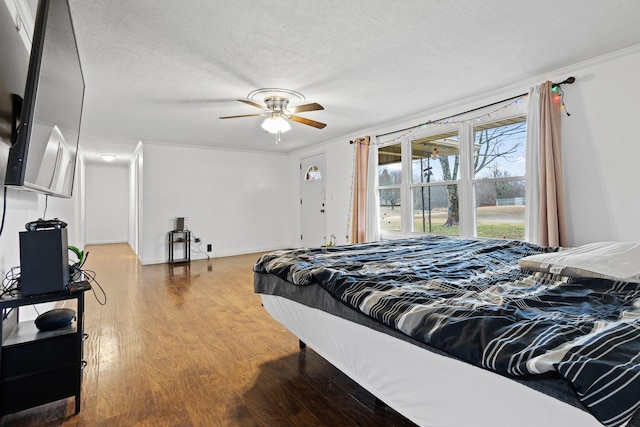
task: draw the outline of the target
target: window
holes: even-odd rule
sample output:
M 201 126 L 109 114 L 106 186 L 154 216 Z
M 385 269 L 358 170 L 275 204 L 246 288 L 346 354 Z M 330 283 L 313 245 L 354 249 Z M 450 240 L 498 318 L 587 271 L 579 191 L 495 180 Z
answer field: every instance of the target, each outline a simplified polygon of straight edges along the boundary
M 455 236 L 524 239 L 525 175 L 525 148 L 526 120 L 521 106 L 516 113 L 481 116 L 481 120 L 475 119 L 455 123 L 438 125 L 416 132 L 402 142 L 389 145 L 380 145 L 378 149 L 378 173 L 380 205 L 380 227 L 383 238 L 419 233 L 450 235 Z M 403 199 L 409 203 L 400 203 Z
M 459 235 L 457 202 L 458 196 L 458 178 L 460 151 L 460 147 L 457 130 L 423 138 L 416 139 L 411 142 L 412 183 L 411 187 L 412 199 L 412 231 L 416 232 L 452 235 Z M 456 209 L 451 209 L 454 205 Z
M 323 178 L 322 177 L 320 170 L 317 166 L 309 166 L 306 171 L 304 180 L 307 181 L 315 180 L 319 180 Z
M 525 234 L 525 145 L 526 125 L 525 116 L 508 119 L 474 127 L 474 178 L 476 234 L 479 237 L 506 238 L 522 240 Z
M 380 210 L 380 229 L 401 231 L 401 205 L 402 163 L 402 144 L 395 144 L 379 148 L 378 153 L 378 175 Z

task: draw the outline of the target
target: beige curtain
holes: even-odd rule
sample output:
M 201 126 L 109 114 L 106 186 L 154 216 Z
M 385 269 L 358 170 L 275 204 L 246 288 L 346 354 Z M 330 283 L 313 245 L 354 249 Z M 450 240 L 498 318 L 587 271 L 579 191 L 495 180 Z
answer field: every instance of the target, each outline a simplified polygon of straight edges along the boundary
M 564 195 L 562 173 L 561 132 L 560 120 L 561 116 L 561 99 L 552 89 L 552 82 L 548 81 L 541 85 L 540 96 L 540 173 L 539 180 L 540 186 L 539 229 L 538 243 L 542 245 L 558 246 L 567 246 L 566 232 L 564 214 Z
M 354 175 L 353 180 L 352 222 L 351 227 L 351 243 L 358 243 L 366 241 L 366 225 L 367 203 L 367 188 L 368 174 L 369 152 L 370 137 L 366 136 L 352 141 L 355 146 Z

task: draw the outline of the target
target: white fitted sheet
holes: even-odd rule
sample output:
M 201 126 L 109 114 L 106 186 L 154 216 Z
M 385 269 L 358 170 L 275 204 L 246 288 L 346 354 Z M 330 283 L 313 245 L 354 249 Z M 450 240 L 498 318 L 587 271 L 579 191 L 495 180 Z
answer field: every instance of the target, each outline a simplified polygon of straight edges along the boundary
M 269 314 L 324 358 L 378 398 L 407 418 L 421 426 L 438 427 L 459 427 L 463 426 L 486 427 L 596 427 L 601 425 L 594 417 L 584 411 L 506 378 L 463 362 L 434 353 L 367 327 L 278 296 L 261 294 L 262 302 Z

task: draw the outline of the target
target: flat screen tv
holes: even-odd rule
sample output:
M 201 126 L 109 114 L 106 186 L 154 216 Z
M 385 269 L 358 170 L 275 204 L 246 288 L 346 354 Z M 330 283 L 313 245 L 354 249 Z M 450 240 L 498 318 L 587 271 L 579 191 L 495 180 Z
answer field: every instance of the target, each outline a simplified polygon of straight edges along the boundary
M 16 140 L 9 151 L 5 180 L 5 186 L 25 189 L 59 197 L 71 197 L 76 163 L 85 86 L 68 0 L 40 0 L 37 9 L 30 60 Z

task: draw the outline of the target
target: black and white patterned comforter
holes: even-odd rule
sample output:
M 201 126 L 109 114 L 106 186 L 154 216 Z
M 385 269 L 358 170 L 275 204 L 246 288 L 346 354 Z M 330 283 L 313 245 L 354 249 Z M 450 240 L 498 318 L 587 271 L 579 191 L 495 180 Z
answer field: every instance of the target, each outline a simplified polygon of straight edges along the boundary
M 255 266 L 254 271 L 273 274 L 297 286 L 319 284 L 336 298 L 353 308 L 416 339 L 475 365 L 509 375 L 522 376 L 555 372 L 570 382 L 584 406 L 605 426 L 624 426 L 640 405 L 640 285 L 599 279 L 575 279 L 546 273 L 521 271 L 516 264 L 521 257 L 556 250 L 519 241 L 454 239 L 440 236 L 429 237 L 314 249 L 281 250 L 264 255 Z

